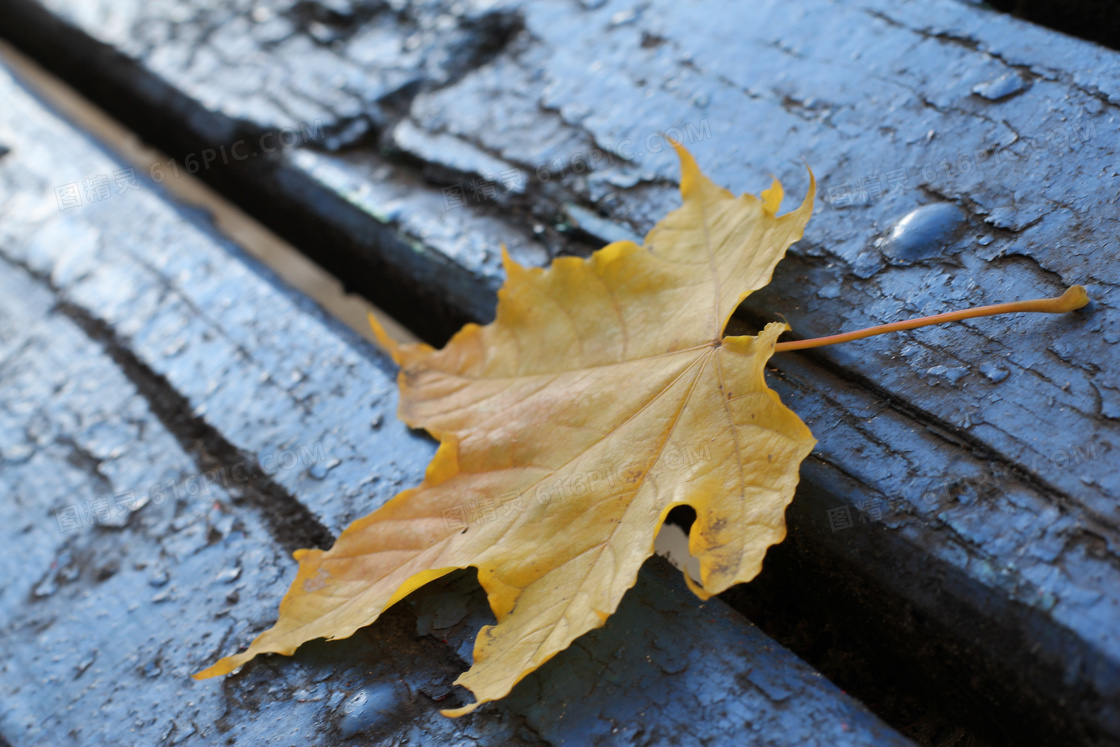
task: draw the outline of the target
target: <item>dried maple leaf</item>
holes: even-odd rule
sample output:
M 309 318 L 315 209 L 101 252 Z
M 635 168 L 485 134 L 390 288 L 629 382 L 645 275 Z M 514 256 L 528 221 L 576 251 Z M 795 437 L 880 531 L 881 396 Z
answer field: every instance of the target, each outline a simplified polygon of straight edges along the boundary
M 786 324 L 770 324 L 757 336 L 723 336 L 728 319 L 745 296 L 765 285 L 787 248 L 801 236 L 811 213 L 815 182 L 799 208 L 778 218 L 783 191 L 778 181 L 760 196 L 734 196 L 702 175 L 691 156 L 680 146 L 682 204 L 648 233 L 644 248 L 630 242 L 611 243 L 587 259 L 560 257 L 546 270 L 523 268 L 505 256 L 507 280 L 500 292 L 496 320 L 487 326 L 467 325 L 439 352 L 425 345 L 396 346 L 381 334 L 400 366 L 401 418 L 441 441 L 423 483 L 346 528 L 330 551 L 300 550 L 298 576 L 281 603 L 278 622 L 242 653 L 222 659 L 196 678 L 226 674 L 263 652 L 290 654 L 311 638 L 347 638 L 415 589 L 454 570 L 474 566 L 498 622 L 478 634 L 472 667 L 456 681 L 473 692 L 478 702 L 443 713 L 457 716 L 507 694 L 515 684 L 587 631 L 605 624 L 651 553 L 660 526 L 672 507 L 689 504 L 696 512 L 688 549 L 701 563 L 701 584 L 685 579 L 702 599 L 756 576 L 767 548 L 785 538 L 784 511 L 793 497 L 800 464 L 816 443 L 809 430 L 764 383 L 764 366 Z M 812 341 L 781 344 L 789 350 L 936 322 L 1008 311 L 1068 311 L 1088 301 L 1079 285 L 1059 299 L 999 305 Z
M 645 248 L 629 241 L 610 244 L 587 259 L 560 258 L 547 270 L 526 269 L 505 256 L 506 276 L 493 325 L 467 325 L 439 352 L 426 345 L 393 347 L 400 368 L 401 419 L 439 439 L 440 446 L 421 484 L 347 527 L 330 551 L 299 550 L 299 574 L 280 605 L 279 621 L 242 653 L 227 657 L 196 676 L 224 675 L 263 652 L 290 654 L 310 638 L 346 638 L 423 584 L 460 568 L 475 567 L 498 622 L 478 633 L 473 666 L 456 681 L 473 691 L 478 702 L 445 713 L 459 715 L 506 694 L 520 680 L 612 614 L 653 550 L 654 539 L 671 507 L 690 504 L 697 513 L 688 549 L 700 561 L 701 583 L 688 582 L 702 599 L 757 575 L 767 547 L 785 538 L 784 509 L 793 497 L 799 466 L 815 443 L 809 430 L 766 386 L 762 369 L 786 325 L 770 324 L 756 337 L 724 337 L 724 327 L 741 300 L 766 284 L 788 246 L 800 238 L 812 210 L 814 185 L 797 211 L 777 217 L 783 189 L 777 182 L 760 197 L 732 195 L 703 176 L 689 153 L 680 147 L 682 204 L 646 235 Z
M 411 426 L 425 429 L 441 442 L 423 483 L 346 528 L 330 551 L 299 550 L 299 574 L 281 603 L 278 621 L 244 652 L 219 661 L 197 677 L 225 674 L 263 652 L 292 653 L 307 640 L 347 638 L 418 587 L 457 569 L 475 566 L 498 623 L 479 632 L 472 667 L 456 681 L 473 691 L 478 702 L 445 713 L 456 716 L 507 694 L 517 682 L 586 632 L 603 624 L 635 581 L 666 515 L 674 506 L 691 505 L 698 515 L 691 531 L 690 552 L 700 560 L 702 582 L 689 584 L 702 599 L 757 575 L 767 547 L 785 538 L 784 510 L 793 497 L 800 463 L 816 443 L 808 429 L 764 383 L 764 367 L 785 324 L 769 324 L 759 336 L 724 337 L 723 328 L 743 297 L 765 285 L 787 248 L 800 237 L 810 216 L 815 184 L 797 211 L 776 216 L 783 193 L 778 181 L 761 196 L 734 196 L 702 175 L 691 156 L 680 146 L 682 206 L 656 225 L 641 247 L 632 242 L 611 243 L 587 259 L 560 257 L 546 270 L 524 268 L 505 256 L 506 278 L 492 325 L 467 325 L 439 352 L 423 344 L 393 347 L 400 370 L 401 418 Z

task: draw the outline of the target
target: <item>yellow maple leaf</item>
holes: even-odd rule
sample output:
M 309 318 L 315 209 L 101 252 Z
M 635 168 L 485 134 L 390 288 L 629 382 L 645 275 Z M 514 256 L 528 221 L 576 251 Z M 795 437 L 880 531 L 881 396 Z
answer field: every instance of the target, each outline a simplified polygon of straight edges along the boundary
M 702 599 L 758 574 L 767 547 L 785 538 L 784 511 L 793 497 L 800 464 L 816 443 L 808 429 L 764 382 L 764 367 L 785 324 L 770 323 L 758 336 L 723 336 L 726 323 L 744 297 L 767 284 L 786 249 L 801 236 L 812 210 L 815 182 L 799 208 L 778 218 L 783 192 L 777 181 L 759 197 L 735 196 L 706 179 L 686 150 L 679 146 L 683 205 L 656 224 L 641 247 L 632 242 L 613 242 L 588 258 L 559 257 L 548 270 L 522 268 L 505 255 L 506 282 L 500 291 L 496 320 L 487 326 L 467 325 L 440 351 L 425 345 L 390 346 L 400 367 L 401 419 L 441 441 L 422 484 L 347 527 L 330 551 L 300 550 L 298 576 L 281 603 L 278 621 L 244 652 L 221 660 L 195 677 L 225 674 L 263 652 L 292 653 L 308 639 L 348 637 L 421 585 L 458 569 L 474 566 L 498 622 L 478 634 L 472 667 L 456 680 L 475 694 L 478 702 L 443 713 L 457 716 L 507 694 L 517 682 L 613 613 L 653 549 L 655 536 L 672 507 L 689 504 L 697 513 L 688 549 L 701 563 L 701 584 L 685 579 Z

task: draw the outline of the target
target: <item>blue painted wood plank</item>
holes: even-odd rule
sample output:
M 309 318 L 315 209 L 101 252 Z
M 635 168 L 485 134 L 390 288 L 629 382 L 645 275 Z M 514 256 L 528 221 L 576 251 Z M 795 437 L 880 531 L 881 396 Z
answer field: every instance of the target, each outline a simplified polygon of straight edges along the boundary
M 757 192 L 777 172 L 793 195 L 805 189 L 804 161 L 820 178 L 822 207 L 768 290 L 749 298 L 742 316 L 754 325 L 782 313 L 800 335 L 811 336 L 979 303 L 1049 294 L 1067 283 L 1086 282 L 1098 304 L 1070 318 L 988 320 L 776 360 L 774 382 L 821 438 L 801 495 L 790 509 L 792 561 L 779 552 L 768 566 L 777 590 L 837 568 L 810 613 L 854 639 L 874 628 L 906 680 L 955 683 L 937 696 L 998 739 L 1120 740 L 1120 575 L 1117 342 L 1114 154 L 1120 63 L 1117 53 L 960 2 L 808 1 L 713 5 L 701 14 L 684 5 L 557 2 L 404 6 L 401 13 L 366 13 L 360 4 L 265 5 L 252 12 L 198 0 L 194 22 L 177 21 L 162 4 L 126 11 L 109 4 L 22 0 L 6 5 L 9 33 L 140 130 L 184 156 L 308 122 L 321 122 L 324 137 L 243 165 L 206 169 L 204 175 L 431 338 L 446 334 L 462 319 L 486 319 L 499 278 L 494 246 L 504 239 L 524 262 L 590 249 L 596 236 L 644 232 L 675 200 L 676 167 L 651 134 L 676 127 L 716 181 Z M 950 221 L 939 229 L 910 216 L 930 206 Z M 914 619 L 921 620 L 922 645 L 913 645 Z

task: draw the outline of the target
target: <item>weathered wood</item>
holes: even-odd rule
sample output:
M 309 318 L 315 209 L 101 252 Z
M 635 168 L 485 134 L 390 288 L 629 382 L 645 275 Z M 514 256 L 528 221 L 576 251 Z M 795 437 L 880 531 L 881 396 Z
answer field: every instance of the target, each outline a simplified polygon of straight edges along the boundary
M 188 675 L 271 624 L 278 600 L 295 573 L 287 554 L 299 546 L 326 544 L 348 523 L 419 480 L 434 445 L 395 420 L 395 371 L 379 353 L 215 235 L 202 217 L 142 188 L 60 211 L 54 187 L 123 168 L 34 101 L 0 71 L 0 141 L 12 149 L 0 162 L 0 479 L 0 573 L 12 582 L 0 586 L 0 734 L 13 744 L 371 744 L 386 736 L 424 744 L 720 744 L 750 736 L 756 744 L 908 744 L 897 733 L 717 599 L 701 606 L 664 562 L 650 563 L 612 620 L 519 684 L 510 697 L 456 721 L 437 714 L 460 695 L 450 684 L 470 654 L 470 641 L 489 611 L 476 583 L 465 577 L 409 598 L 415 615 L 402 606 L 349 640 L 304 646 L 296 657 L 264 657 L 228 679 L 194 682 Z M 97 498 L 115 497 L 99 518 Z
M 109 3 L 17 0 L 1 9 L 8 34 L 149 136 L 184 156 L 265 131 L 322 120 L 324 142 L 203 174 L 427 336 L 437 339 L 464 318 L 485 319 L 492 309 L 500 240 L 525 262 L 586 248 L 595 238 L 642 232 L 674 202 L 675 165 L 648 135 L 677 126 L 713 179 L 756 192 L 775 171 L 795 196 L 805 189 L 804 158 L 821 179 L 821 208 L 770 289 L 749 298 L 742 315 L 756 324 L 781 312 L 806 337 L 960 306 L 1046 294 L 1082 281 L 1097 300 L 1093 310 L 1066 319 L 988 319 L 775 360 L 775 386 L 821 439 L 790 513 L 790 543 L 769 559 L 760 586 L 800 583 L 808 614 L 857 640 L 876 630 L 884 657 L 897 660 L 902 680 L 916 680 L 994 739 L 1106 742 L 1120 739 L 1120 462 L 1117 458 L 1120 319 L 1110 296 L 1117 284 L 1114 156 L 1120 55 L 1012 19 L 955 2 L 771 2 L 695 9 L 657 1 L 638 12 L 610 4 L 543 3 L 412 7 L 380 13 L 365 5 L 278 4 L 260 13 L 198 1 L 193 21 L 176 21 L 160 6 L 122 9 Z M 484 175 L 498 178 L 496 193 L 449 210 L 445 192 Z M 940 204 L 942 222 L 891 235 L 899 220 L 924 204 Z M 857 526 L 833 532 L 828 510 L 846 508 Z M 864 527 L 860 505 L 888 514 Z M 600 158 L 584 173 L 570 173 L 613 148 L 626 158 Z M 523 184 L 502 184 L 502 171 L 521 171 Z M 830 575 L 831 585 L 805 580 L 804 570 Z

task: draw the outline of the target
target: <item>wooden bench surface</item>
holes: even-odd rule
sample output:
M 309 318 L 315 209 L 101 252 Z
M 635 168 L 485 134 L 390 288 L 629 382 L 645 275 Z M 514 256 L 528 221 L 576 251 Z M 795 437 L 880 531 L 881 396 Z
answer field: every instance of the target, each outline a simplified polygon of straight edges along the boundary
M 266 657 L 228 679 L 194 682 L 190 674 L 268 627 L 296 567 L 287 555 L 299 546 L 328 545 L 344 526 L 420 479 L 434 444 L 396 421 L 394 369 L 381 353 L 282 285 L 209 227 L 204 217 L 146 187 L 60 211 L 54 187 L 125 169 L 0 72 L 0 141 L 10 151 L 0 159 L 0 382 L 0 571 L 8 581 L 0 589 L 0 735 L 12 745 L 110 744 L 372 744 L 389 737 L 425 744 L 718 744 L 757 734 L 757 744 L 906 744 L 910 743 L 717 599 L 701 605 L 665 561 L 650 564 L 611 621 L 522 682 L 509 698 L 456 721 L 437 713 L 460 696 L 450 684 L 469 660 L 475 631 L 489 619 L 485 598 L 469 575 L 425 591 L 349 640 L 304 646 L 296 657 Z
M 805 620 L 806 650 L 829 639 L 847 642 L 994 741 L 1111 742 L 1120 739 L 1120 461 L 1116 455 L 1120 402 L 1116 173 L 1120 54 L 962 3 L 798 0 L 712 6 L 703 12 L 657 0 L 636 11 L 618 3 L 518 2 L 402 7 L 349 3 L 145 6 L 74 0 L 14 0 L 0 9 L 6 34 L 160 146 L 198 164 L 220 146 L 261 144 L 262 132 L 315 134 L 284 150 L 200 169 L 200 174 L 428 338 L 438 342 L 463 320 L 487 320 L 500 276 L 496 246 L 503 241 L 521 261 L 542 264 L 559 252 L 583 253 L 617 236 L 640 235 L 676 200 L 676 165 L 649 135 L 676 127 L 710 176 L 736 190 L 759 191 L 774 172 L 794 197 L 804 193 L 807 162 L 821 182 L 819 210 L 769 288 L 747 299 L 740 320 L 753 326 L 782 314 L 804 338 L 964 306 L 1051 294 L 1069 283 L 1085 283 L 1096 302 L 1089 312 L 1058 319 L 1001 317 L 774 359 L 773 385 L 820 439 L 789 515 L 791 537 L 769 555 L 763 576 L 731 599 L 754 617 L 777 616 L 776 628 Z

